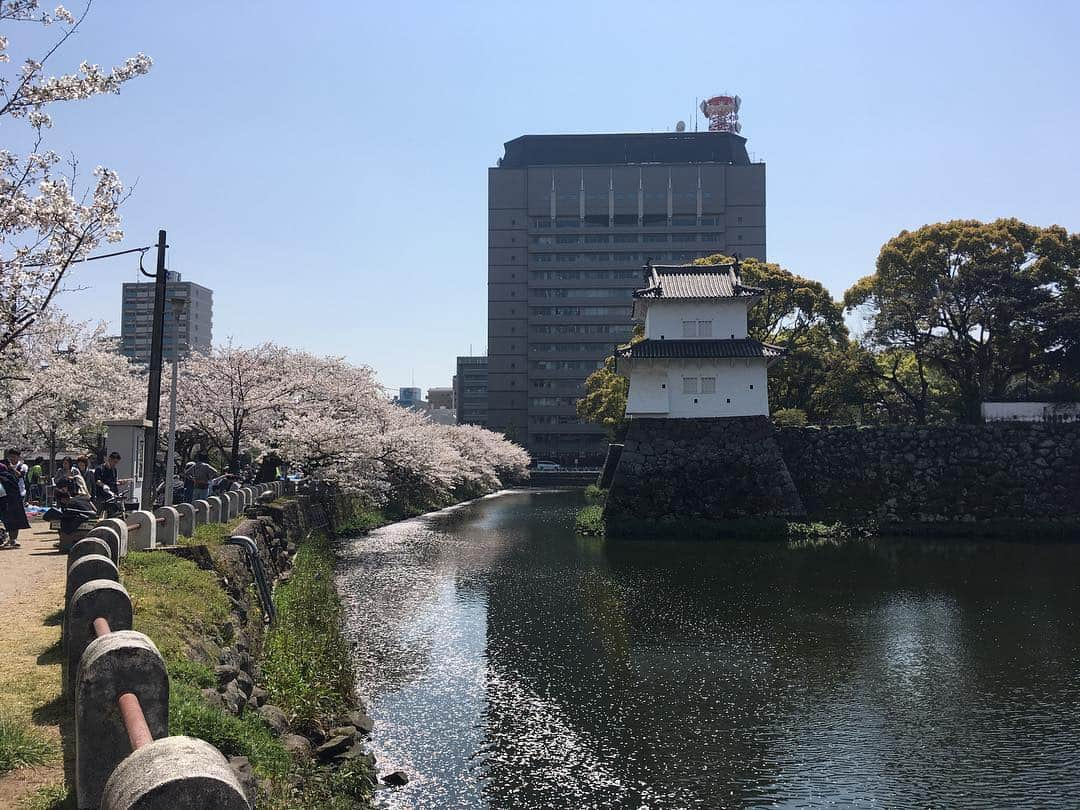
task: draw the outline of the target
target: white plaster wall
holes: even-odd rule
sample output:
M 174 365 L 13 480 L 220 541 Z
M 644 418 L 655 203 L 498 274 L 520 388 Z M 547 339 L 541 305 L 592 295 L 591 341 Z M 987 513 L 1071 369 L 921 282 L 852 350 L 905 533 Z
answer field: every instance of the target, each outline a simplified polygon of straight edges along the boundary
M 630 384 L 627 408 L 628 416 L 664 415 L 670 418 L 702 418 L 724 416 L 768 415 L 767 370 L 765 359 L 737 359 L 712 361 L 664 361 L 665 365 L 638 360 L 630 371 Z M 716 392 L 712 394 L 683 394 L 683 377 L 717 377 Z M 657 409 L 666 406 L 666 411 Z
M 687 320 L 712 320 L 712 339 L 740 339 L 747 338 L 747 299 L 733 299 L 710 301 L 667 301 L 659 300 L 650 302 L 646 313 L 645 336 L 650 339 L 682 340 L 683 336 L 682 321 Z
M 666 368 L 646 366 L 639 364 L 631 373 L 627 405 L 627 413 L 640 415 L 657 414 L 665 415 L 670 411 L 669 400 L 670 391 L 667 386 L 668 377 Z

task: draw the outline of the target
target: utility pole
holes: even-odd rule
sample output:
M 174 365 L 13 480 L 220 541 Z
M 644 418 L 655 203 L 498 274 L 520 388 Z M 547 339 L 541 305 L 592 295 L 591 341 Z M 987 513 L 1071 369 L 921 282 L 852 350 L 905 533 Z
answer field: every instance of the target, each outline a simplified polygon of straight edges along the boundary
M 172 307 L 174 326 L 173 349 L 171 371 L 170 414 L 166 464 L 164 496 L 163 502 L 165 506 L 173 506 L 173 501 L 176 440 L 177 398 L 179 368 L 178 363 L 180 327 L 180 320 L 187 303 L 185 299 L 173 298 L 169 300 Z
M 143 509 L 152 511 L 155 491 L 155 467 L 158 444 L 159 413 L 160 405 L 165 302 L 167 281 L 165 262 L 166 238 L 166 230 L 159 230 L 155 279 L 155 293 L 146 418 L 151 424 L 145 440 L 143 466 L 143 485 L 141 503 Z

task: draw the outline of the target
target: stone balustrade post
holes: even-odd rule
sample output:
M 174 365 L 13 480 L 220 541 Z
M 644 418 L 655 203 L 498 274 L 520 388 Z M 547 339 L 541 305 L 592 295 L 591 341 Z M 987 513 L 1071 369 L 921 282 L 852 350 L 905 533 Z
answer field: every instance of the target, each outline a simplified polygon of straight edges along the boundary
M 128 534 L 127 523 L 124 519 L 118 518 L 108 518 L 98 523 L 96 528 L 104 527 L 113 529 L 116 533 L 120 542 L 119 547 L 121 559 L 126 555 L 129 547 L 128 542 Z
M 240 496 L 238 492 L 233 491 L 229 491 L 224 494 L 224 500 L 226 512 L 226 520 L 224 522 L 234 519 L 240 515 Z
M 68 554 L 68 564 L 69 566 L 76 560 L 85 556 L 94 555 L 104 556 L 112 560 L 113 556 L 112 548 L 106 540 L 96 536 L 87 536 L 74 544 Z
M 200 499 L 193 502 L 194 516 L 194 528 L 210 522 L 210 505 L 208 501 Z
M 179 534 L 185 537 L 192 537 L 194 534 L 194 529 L 196 525 L 196 518 L 195 507 L 189 503 L 182 503 L 174 505 L 178 514 L 179 526 Z
M 211 496 L 206 499 L 209 506 L 209 513 L 208 522 L 213 523 L 220 523 L 224 522 L 225 518 L 224 504 L 223 499 L 219 496 Z
M 65 617 L 64 659 L 65 669 L 63 681 L 65 693 L 70 695 L 74 693 L 76 675 L 83 653 L 96 636 L 93 627 L 94 618 L 105 618 L 113 631 L 131 630 L 133 616 L 130 596 L 121 584 L 107 579 L 90 580 L 76 590 L 66 608 Z
M 81 586 L 93 580 L 100 579 L 119 581 L 119 574 L 117 566 L 107 556 L 92 554 L 78 558 L 69 564 L 64 601 L 65 606 L 70 604 L 71 597 Z
M 164 660 L 152 641 L 143 634 L 125 629 L 95 638 L 86 648 L 79 663 L 75 687 L 75 784 L 78 808 L 85 810 L 100 807 L 105 786 L 113 772 L 131 752 L 131 745 L 118 704 L 119 696 L 129 693 L 137 697 L 151 735 L 155 739 L 168 735 L 169 682 Z
M 178 544 L 179 530 L 179 513 L 176 508 L 169 506 L 163 506 L 156 509 L 153 514 L 156 520 L 164 519 L 162 523 L 157 524 L 155 542 L 159 546 L 174 546 Z
M 129 548 L 138 551 L 152 550 L 156 545 L 156 518 L 152 512 L 141 510 L 137 510 L 128 514 L 127 519 L 129 527 L 128 532 L 128 538 Z M 138 525 L 132 530 L 131 525 Z
M 110 551 L 109 556 L 117 566 L 126 552 L 126 545 L 122 545 L 120 536 L 114 526 L 100 525 L 100 524 L 89 532 L 86 539 L 96 538 L 105 542 L 109 547 Z
M 186 808 L 213 808 L 217 810 L 250 810 L 250 805 L 236 776 L 225 757 L 213 746 L 200 739 L 177 735 L 156 740 L 138 749 L 120 763 L 106 783 L 99 810 L 182 810 Z

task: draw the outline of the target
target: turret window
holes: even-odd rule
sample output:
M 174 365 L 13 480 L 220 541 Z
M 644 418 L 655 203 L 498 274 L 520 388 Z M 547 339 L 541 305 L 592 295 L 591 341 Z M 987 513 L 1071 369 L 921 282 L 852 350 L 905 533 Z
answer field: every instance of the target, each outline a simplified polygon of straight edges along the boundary
M 683 338 L 712 338 L 712 320 L 682 320 L 683 334 Z
M 683 377 L 683 395 L 691 395 L 699 393 L 699 378 L 695 377 Z
M 716 377 L 701 377 L 701 394 L 714 394 L 716 391 Z

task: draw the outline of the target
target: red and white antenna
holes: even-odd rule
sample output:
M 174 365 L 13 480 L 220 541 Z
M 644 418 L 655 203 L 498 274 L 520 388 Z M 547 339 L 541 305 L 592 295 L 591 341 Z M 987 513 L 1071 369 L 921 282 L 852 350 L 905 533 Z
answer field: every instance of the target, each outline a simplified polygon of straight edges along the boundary
M 741 104 L 741 98 L 736 95 L 717 95 L 701 102 L 700 108 L 702 112 L 709 120 L 709 132 L 722 132 L 737 133 L 741 131 L 741 126 L 738 119 L 738 114 Z

